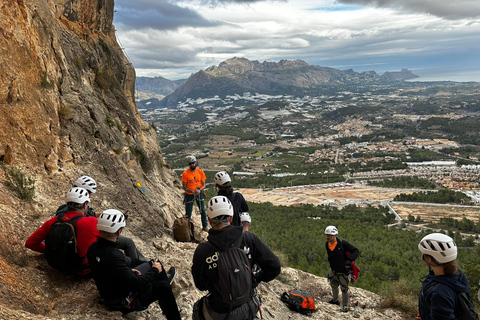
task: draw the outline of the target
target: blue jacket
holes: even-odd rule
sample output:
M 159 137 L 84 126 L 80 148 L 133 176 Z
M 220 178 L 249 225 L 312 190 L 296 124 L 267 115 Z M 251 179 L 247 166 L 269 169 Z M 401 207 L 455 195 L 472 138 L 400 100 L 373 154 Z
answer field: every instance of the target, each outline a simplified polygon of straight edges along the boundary
M 419 312 L 422 320 L 455 320 L 455 309 L 457 302 L 457 293 L 468 292 L 470 291 L 468 280 L 464 272 L 460 271 L 458 273 L 451 275 L 443 275 L 435 276 L 432 270 L 423 282 L 419 298 Z M 437 284 L 427 288 L 435 281 Z

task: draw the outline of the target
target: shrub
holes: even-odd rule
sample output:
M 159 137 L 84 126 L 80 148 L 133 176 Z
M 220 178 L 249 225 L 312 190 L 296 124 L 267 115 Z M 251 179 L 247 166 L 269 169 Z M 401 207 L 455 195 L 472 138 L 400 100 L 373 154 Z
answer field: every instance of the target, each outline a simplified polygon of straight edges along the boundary
M 5 168 L 7 181 L 6 183 L 7 187 L 14 191 L 18 198 L 22 200 L 30 200 L 33 198 L 35 191 L 35 180 L 30 177 L 26 177 L 24 173 L 20 170 L 13 167 Z
M 416 286 L 414 283 L 411 283 L 404 279 L 399 279 L 401 280 L 395 281 L 385 282 L 382 287 L 379 294 L 383 297 L 380 306 L 382 308 L 393 308 L 399 310 L 407 315 L 412 318 L 417 315 L 418 307 L 418 297 L 420 289 L 420 282 L 418 282 Z
M 53 84 L 49 82 L 48 77 L 47 79 L 47 75 L 45 72 L 42 76 L 41 81 L 41 86 L 44 88 L 48 88 L 48 89 L 53 87 Z
M 9 263 L 14 264 L 20 267 L 24 267 L 28 265 L 29 260 L 29 256 L 28 256 L 23 248 L 17 249 L 19 248 L 11 248 L 6 251 L 4 255 L 6 259 Z
M 112 128 L 116 125 L 115 121 L 107 114 L 106 115 L 106 121 L 108 125 Z

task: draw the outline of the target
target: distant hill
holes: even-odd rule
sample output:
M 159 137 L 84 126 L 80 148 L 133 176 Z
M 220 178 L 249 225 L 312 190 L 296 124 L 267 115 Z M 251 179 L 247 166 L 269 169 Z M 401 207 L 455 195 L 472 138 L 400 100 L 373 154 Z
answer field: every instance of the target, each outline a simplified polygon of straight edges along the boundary
M 156 77 L 136 77 L 136 91 L 147 91 L 166 96 L 172 93 L 181 85 L 186 81 L 186 79 L 176 80 L 173 81 L 160 76 Z
M 242 94 L 246 92 L 253 92 L 267 94 L 308 94 L 321 86 L 340 86 L 350 84 L 366 85 L 408 80 L 418 77 L 406 68 L 399 72 L 387 72 L 380 76 L 374 71 L 370 71 L 358 73 L 351 69 L 343 71 L 333 68 L 310 65 L 302 60 L 282 60 L 278 62 L 263 62 L 253 61 L 243 58 L 234 57 L 219 64 L 200 71 L 192 75 L 172 93 L 161 101 L 164 106 L 173 106 L 187 98 L 206 98 L 215 96 L 224 97 L 225 95 Z

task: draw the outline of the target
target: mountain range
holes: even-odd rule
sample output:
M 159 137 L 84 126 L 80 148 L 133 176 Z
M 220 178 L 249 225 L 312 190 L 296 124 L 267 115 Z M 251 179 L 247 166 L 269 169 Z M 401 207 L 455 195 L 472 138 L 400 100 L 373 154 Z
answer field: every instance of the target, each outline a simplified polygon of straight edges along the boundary
M 315 65 L 310 65 L 302 60 L 281 60 L 277 62 L 266 62 L 252 61 L 245 58 L 234 57 L 219 64 L 193 74 L 160 102 L 162 106 L 172 107 L 188 98 L 207 98 L 216 96 L 223 97 L 227 95 L 242 94 L 246 92 L 275 95 L 280 94 L 311 94 L 324 86 L 341 88 L 346 85 L 362 85 L 385 84 L 413 79 L 419 77 L 407 69 L 403 69 L 399 72 L 386 72 L 380 76 L 374 71 L 356 72 L 351 69 L 343 70 Z M 152 86 L 151 82 L 156 81 L 142 78 L 142 85 L 137 84 L 138 89 L 147 87 L 147 83 Z

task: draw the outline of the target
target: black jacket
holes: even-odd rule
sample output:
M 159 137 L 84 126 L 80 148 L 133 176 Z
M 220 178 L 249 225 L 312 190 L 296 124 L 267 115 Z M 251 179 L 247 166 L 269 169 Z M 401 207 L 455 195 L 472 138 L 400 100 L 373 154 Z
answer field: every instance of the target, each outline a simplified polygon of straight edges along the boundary
M 242 227 L 228 226 L 218 230 L 214 229 L 210 229 L 207 239 L 216 247 L 224 250 L 244 233 L 244 239 L 240 247 L 243 248 L 250 260 L 252 266 L 257 263 L 261 270 L 257 273 L 254 280 L 258 283 L 262 281 L 267 282 L 272 280 L 279 275 L 281 268 L 280 261 L 266 245 L 256 236 L 252 233 L 242 231 Z M 200 290 L 208 290 L 211 294 L 209 297 L 210 308 L 214 311 L 220 313 L 226 313 L 230 311 L 229 306 L 223 303 L 221 296 L 214 284 L 218 284 L 218 274 L 216 262 L 216 252 L 214 248 L 206 243 L 202 243 L 196 248 L 193 259 L 192 272 L 193 277 L 196 287 Z
M 435 276 L 431 270 L 422 285 L 422 290 L 419 297 L 419 313 L 422 320 L 451 320 L 455 319 L 455 308 L 458 300 L 457 295 L 464 292 L 466 293 L 470 292 L 470 287 L 465 274 L 462 271 L 452 275 L 443 275 Z M 438 283 L 429 289 L 427 289 L 433 282 Z
M 68 212 L 68 205 L 66 204 L 62 204 L 64 205 L 59 206 L 56 211 L 55 215 L 58 216 L 62 214 L 64 214 Z M 90 207 L 88 207 L 88 209 L 87 213 L 84 214 L 85 217 L 96 217 L 95 211 Z
M 125 259 L 125 255 L 117 248 L 117 243 L 101 238 L 90 246 L 88 250 L 87 255 L 91 271 L 98 290 L 107 303 L 127 297 L 131 292 L 134 293 L 142 291 L 151 283 L 161 276 L 166 277 L 164 272 L 160 274 L 157 268 L 152 268 L 147 272 L 139 276 L 135 275 L 130 267 L 128 267 Z
M 328 259 L 331 268 L 333 272 L 338 273 L 348 273 L 346 266 L 350 266 L 352 261 L 356 260 L 359 255 L 359 250 L 352 245 L 348 242 L 344 240 L 337 238 L 337 245 L 333 251 L 330 250 L 328 246 L 328 242 L 324 243 L 327 251 Z M 349 252 L 350 256 L 347 259 L 346 252 Z
M 238 192 L 234 192 L 233 188 L 232 187 L 229 191 L 223 190 L 219 190 L 217 195 L 220 196 L 224 196 L 228 198 L 232 204 L 232 205 L 234 209 L 234 214 L 233 219 L 231 225 L 236 226 L 240 226 L 241 224 L 239 214 L 242 212 L 248 212 L 249 208 L 247 203 L 242 194 Z

